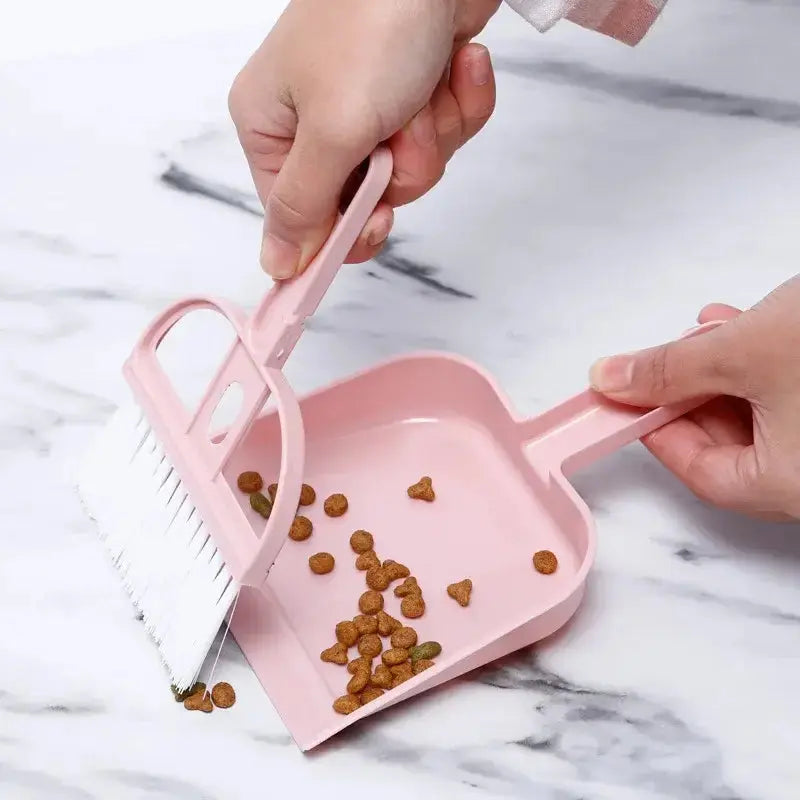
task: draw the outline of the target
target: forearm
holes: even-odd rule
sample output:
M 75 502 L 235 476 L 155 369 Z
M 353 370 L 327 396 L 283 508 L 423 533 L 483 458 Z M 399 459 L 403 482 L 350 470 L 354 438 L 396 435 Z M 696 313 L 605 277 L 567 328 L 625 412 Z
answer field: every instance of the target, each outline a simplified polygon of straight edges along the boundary
M 546 31 L 562 19 L 567 19 L 584 27 L 604 34 L 630 45 L 636 45 L 648 31 L 659 15 L 667 0 L 505 0 L 509 5 L 539 30 Z

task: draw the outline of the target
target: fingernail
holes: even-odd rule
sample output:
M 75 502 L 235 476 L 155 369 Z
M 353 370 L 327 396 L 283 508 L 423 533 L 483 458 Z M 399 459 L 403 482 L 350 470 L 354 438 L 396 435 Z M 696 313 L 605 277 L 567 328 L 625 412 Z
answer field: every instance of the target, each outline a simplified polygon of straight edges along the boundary
M 590 385 L 599 392 L 618 392 L 629 388 L 633 380 L 634 360 L 631 356 L 622 355 L 600 359 L 594 363 L 590 370 Z
M 389 234 L 391 227 L 391 221 L 384 219 L 372 224 L 366 231 L 366 241 L 369 246 L 373 247 L 378 245 L 385 241 Z
M 476 53 L 469 59 L 467 69 L 473 84 L 477 86 L 482 86 L 489 82 L 491 75 L 491 65 L 489 53 L 486 48 L 476 48 Z
M 410 124 L 411 133 L 417 144 L 423 147 L 429 147 L 436 141 L 436 132 L 433 114 L 429 106 L 426 106 L 413 117 Z
M 263 239 L 260 256 L 260 262 L 263 269 L 275 279 L 286 279 L 292 276 L 298 268 L 300 257 L 300 251 L 298 247 L 282 240 L 271 234 L 266 234 Z

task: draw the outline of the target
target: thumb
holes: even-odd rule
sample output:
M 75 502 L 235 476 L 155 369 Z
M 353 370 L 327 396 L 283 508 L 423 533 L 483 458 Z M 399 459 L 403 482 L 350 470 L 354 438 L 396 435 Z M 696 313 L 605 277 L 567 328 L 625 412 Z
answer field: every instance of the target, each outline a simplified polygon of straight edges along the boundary
M 737 320 L 732 320 L 714 330 L 695 336 L 637 352 L 600 359 L 590 369 L 590 382 L 593 388 L 615 400 L 629 404 L 649 408 L 675 403 L 684 400 L 721 395 L 742 396 L 743 386 Z
M 323 145 L 318 138 L 305 137 L 301 126 L 288 154 L 275 179 L 265 203 L 264 231 L 260 259 L 262 268 L 275 279 L 286 279 L 304 270 L 325 242 L 335 222 L 342 189 L 351 173 L 370 152 L 361 153 L 359 148 L 342 145 Z

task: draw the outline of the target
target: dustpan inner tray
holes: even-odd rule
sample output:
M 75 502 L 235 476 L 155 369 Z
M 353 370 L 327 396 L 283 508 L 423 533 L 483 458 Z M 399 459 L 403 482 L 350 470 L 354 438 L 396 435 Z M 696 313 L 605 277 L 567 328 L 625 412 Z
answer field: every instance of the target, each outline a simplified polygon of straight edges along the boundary
M 405 563 L 422 587 L 427 609 L 422 619 L 404 620 L 392 587 L 383 593 L 386 611 L 417 630 L 420 642 L 434 639 L 444 646 L 436 668 L 441 669 L 517 625 L 539 615 L 573 588 L 582 557 L 575 532 L 559 529 L 545 505 L 543 489 L 537 488 L 490 431 L 470 417 L 457 414 L 435 416 L 410 414 L 407 408 L 393 418 L 385 413 L 374 419 L 354 405 L 333 407 L 317 395 L 310 404 L 301 403 L 306 429 L 305 481 L 317 491 L 316 503 L 298 511 L 312 520 L 314 532 L 306 542 L 286 541 L 266 582 L 290 628 L 332 699 L 343 694 L 349 677 L 342 667 L 319 661 L 320 652 L 335 643 L 334 626 L 359 614 L 358 597 L 366 590 L 365 573 L 357 570 L 348 538 L 359 528 L 372 532 L 378 557 Z M 258 418 L 225 473 L 233 484 L 239 471 L 257 469 L 268 484 L 276 480 L 279 467 L 280 432 L 274 415 Z M 551 549 L 559 558 L 559 569 L 551 576 L 539 575 L 532 567 L 532 554 L 540 549 Z M 431 503 L 409 499 L 406 489 L 424 474 L 432 477 L 437 499 Z M 464 609 L 446 595 L 446 585 L 471 577 L 474 587 L 470 606 Z M 341 518 L 328 518 L 323 511 L 324 498 L 337 491 L 346 494 L 350 508 Z M 322 577 L 311 573 L 307 558 L 323 550 L 337 559 L 334 571 Z M 251 512 L 244 497 L 241 504 L 257 529 L 264 523 Z M 357 649 L 351 647 L 350 658 L 358 657 Z

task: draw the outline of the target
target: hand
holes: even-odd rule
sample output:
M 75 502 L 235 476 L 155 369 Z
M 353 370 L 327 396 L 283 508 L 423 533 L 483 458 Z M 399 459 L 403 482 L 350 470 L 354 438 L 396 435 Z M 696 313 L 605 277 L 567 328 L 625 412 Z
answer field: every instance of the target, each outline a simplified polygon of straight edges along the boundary
M 306 267 L 323 244 L 335 222 L 342 191 L 351 174 L 379 143 L 388 140 L 394 157 L 394 173 L 388 191 L 366 225 L 347 261 L 360 262 L 377 255 L 393 224 L 393 208 L 420 197 L 438 182 L 454 152 L 481 129 L 495 108 L 495 83 L 488 51 L 480 45 L 467 43 L 482 30 L 501 0 L 394 0 L 385 3 L 366 0 L 292 0 L 279 21 L 233 83 L 228 103 L 266 215 L 261 254 L 262 267 L 277 279 L 287 278 Z
M 800 275 L 775 290 L 751 310 L 743 312 L 729 306 L 713 305 L 702 310 L 698 321 L 728 320 L 723 326 L 701 335 L 636 353 L 603 359 L 592 366 L 591 381 L 594 387 L 614 400 L 650 408 L 691 398 L 716 397 L 703 407 L 649 435 L 642 441 L 659 460 L 700 497 L 720 507 L 767 519 L 783 520 L 800 518 Z

